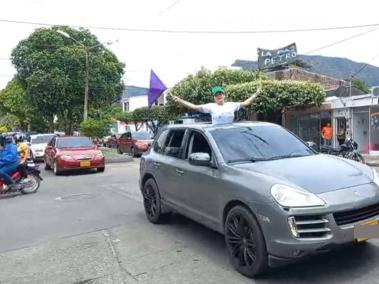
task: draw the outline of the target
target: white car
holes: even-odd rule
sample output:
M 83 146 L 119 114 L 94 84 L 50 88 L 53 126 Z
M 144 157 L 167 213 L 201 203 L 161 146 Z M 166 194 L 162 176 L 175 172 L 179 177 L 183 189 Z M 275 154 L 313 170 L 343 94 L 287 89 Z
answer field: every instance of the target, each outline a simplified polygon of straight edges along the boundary
M 35 135 L 31 135 L 30 140 L 30 151 L 31 149 L 30 158 L 34 161 L 43 161 L 45 149 L 47 145 L 54 136 L 57 136 L 54 134 L 37 134 Z

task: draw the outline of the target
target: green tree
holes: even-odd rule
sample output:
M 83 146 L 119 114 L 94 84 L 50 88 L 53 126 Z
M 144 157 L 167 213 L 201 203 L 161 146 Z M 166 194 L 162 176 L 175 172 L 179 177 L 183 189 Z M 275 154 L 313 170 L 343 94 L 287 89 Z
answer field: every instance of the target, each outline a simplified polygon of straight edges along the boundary
M 12 79 L 7 85 L 0 93 L 0 107 L 4 113 L 8 113 L 14 115 L 20 123 L 21 127 L 25 129 L 28 124 L 30 123 L 32 114 L 31 110 L 27 101 L 26 94 L 24 89 L 18 79 Z
M 181 97 L 182 98 L 193 103 L 198 104 L 208 103 L 212 99 L 211 92 L 212 87 L 218 85 L 225 86 L 233 84 L 243 83 L 266 79 L 266 77 L 263 73 L 243 70 L 236 70 L 220 69 L 213 72 L 203 68 L 194 75 L 190 75 L 178 83 L 170 90 L 170 94 Z M 172 111 L 179 113 L 185 113 L 186 109 L 177 106 L 172 108 Z
M 175 121 L 177 115 L 170 106 L 153 106 L 151 109 L 144 107 L 136 109 L 132 112 L 128 112 L 120 114 L 116 117 L 118 120 L 123 121 L 129 123 L 134 123 L 137 130 L 140 129 L 141 124 L 144 123 L 155 133 L 158 128 L 162 125 L 169 123 L 171 121 Z
M 89 118 L 88 120 L 81 122 L 80 127 L 80 133 L 92 138 L 101 138 L 106 136 L 109 134 L 110 130 L 111 121 L 107 119 L 98 120 L 98 119 Z
M 276 112 L 288 108 L 296 108 L 314 105 L 320 105 L 324 99 L 325 93 L 319 85 L 306 82 L 288 81 L 272 81 L 267 79 L 263 74 L 248 71 L 234 70 L 220 70 L 213 72 L 202 70 L 195 75 L 191 75 L 186 78 L 173 87 L 169 94 L 178 96 L 186 100 L 196 104 L 204 104 L 212 101 L 211 92 L 211 88 L 216 85 L 224 85 L 226 99 L 230 101 L 242 101 L 248 98 L 252 93 L 256 92 L 258 84 L 262 85 L 262 91 L 249 109 L 258 113 L 265 113 Z M 180 106 L 170 103 L 171 112 L 179 114 L 184 113 L 189 110 L 184 109 Z
M 66 132 L 72 132 L 73 127 L 78 125 L 82 119 L 83 113 L 86 66 L 86 54 L 89 53 L 89 109 L 95 110 L 99 108 L 106 107 L 117 101 L 123 88 L 121 79 L 124 65 L 118 61 L 116 56 L 97 40 L 95 36 L 85 29 L 78 30 L 61 26 L 57 26 L 50 28 L 41 28 L 32 33 L 27 39 L 20 41 L 12 53 L 12 61 L 17 71 L 17 76 L 24 87 L 32 105 L 49 123 L 51 130 L 53 126 L 54 117 L 58 117 L 58 123 L 64 126 Z M 68 34 L 71 38 L 67 38 L 58 32 L 58 29 Z
M 366 94 L 370 93 L 370 88 L 367 83 L 363 80 L 357 78 L 353 78 L 351 81 L 352 86 L 360 90 Z
M 34 110 L 31 105 L 24 89 L 20 81 L 15 78 L 14 77 L 0 93 L 0 109 L 5 117 L 4 116 L 5 121 L 8 121 L 8 128 L 15 129 L 29 130 L 30 129 L 37 130 L 40 132 L 45 132 L 47 129 L 47 123 L 39 113 L 39 112 Z

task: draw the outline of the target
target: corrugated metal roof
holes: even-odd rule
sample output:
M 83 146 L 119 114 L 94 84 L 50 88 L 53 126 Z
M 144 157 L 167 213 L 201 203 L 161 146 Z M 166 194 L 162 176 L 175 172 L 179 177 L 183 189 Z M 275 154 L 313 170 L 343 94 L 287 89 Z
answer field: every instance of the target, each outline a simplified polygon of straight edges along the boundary
M 143 96 L 148 95 L 149 88 L 148 90 L 148 88 L 133 86 L 126 86 L 126 88 L 123 92 L 121 97 L 124 98 L 139 96 Z

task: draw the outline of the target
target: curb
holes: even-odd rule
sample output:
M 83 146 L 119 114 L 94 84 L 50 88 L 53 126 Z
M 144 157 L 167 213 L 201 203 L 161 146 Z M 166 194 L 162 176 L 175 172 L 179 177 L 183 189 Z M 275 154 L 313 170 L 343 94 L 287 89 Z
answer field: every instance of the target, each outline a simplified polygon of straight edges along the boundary
M 105 162 L 106 164 L 113 163 L 126 163 L 134 161 L 132 157 L 112 157 L 114 158 L 105 157 Z

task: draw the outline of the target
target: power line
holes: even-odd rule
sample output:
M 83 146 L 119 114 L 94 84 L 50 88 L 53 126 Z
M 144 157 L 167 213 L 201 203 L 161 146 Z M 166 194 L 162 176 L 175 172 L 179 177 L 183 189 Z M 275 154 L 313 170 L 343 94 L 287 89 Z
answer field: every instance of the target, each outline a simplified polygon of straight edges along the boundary
M 375 31 L 379 29 L 379 28 L 375 28 L 375 29 L 368 30 L 368 31 L 357 34 L 341 40 L 334 42 L 329 44 L 312 50 L 305 53 L 304 54 L 306 55 L 323 49 L 339 44 L 355 38 L 362 36 Z
M 365 64 L 356 72 L 351 76 L 351 80 L 352 79 L 365 69 L 365 68 L 371 64 L 367 63 Z M 379 53 L 377 54 L 370 59 L 369 61 L 371 61 L 378 57 L 379 57 Z
M 352 29 L 372 27 L 379 27 L 379 23 L 374 24 L 354 25 L 346 26 L 324 27 L 315 28 L 295 29 L 271 30 L 236 30 L 232 31 L 220 30 L 182 30 L 160 29 L 138 28 L 111 27 L 99 26 L 89 26 L 67 25 L 47 23 L 27 21 L 14 20 L 4 19 L 0 19 L 0 22 L 19 24 L 31 25 L 44 26 L 69 26 L 77 28 L 82 27 L 91 29 L 120 31 L 137 32 L 165 33 L 195 34 L 256 34 L 279 33 L 309 32 L 322 31 L 343 30 L 348 29 Z
M 175 2 L 171 4 L 167 7 L 161 11 L 160 11 L 158 15 L 161 15 L 167 11 L 171 9 L 175 6 L 181 2 L 181 0 L 179 0 L 175 1 Z

